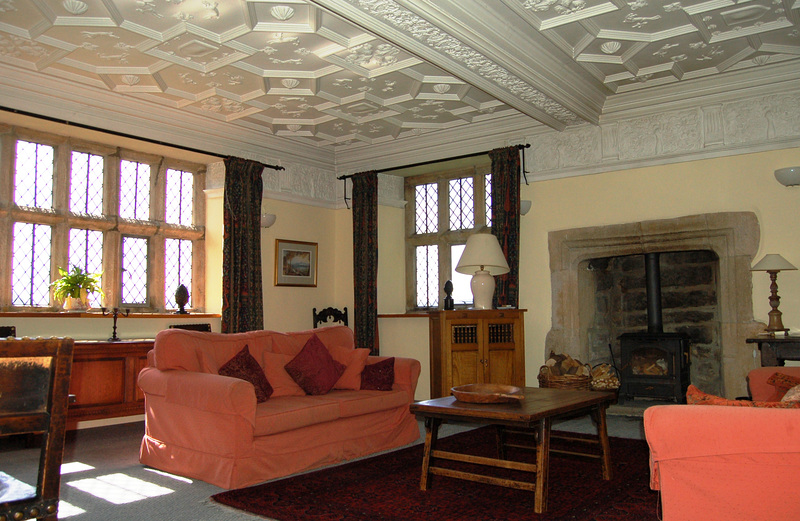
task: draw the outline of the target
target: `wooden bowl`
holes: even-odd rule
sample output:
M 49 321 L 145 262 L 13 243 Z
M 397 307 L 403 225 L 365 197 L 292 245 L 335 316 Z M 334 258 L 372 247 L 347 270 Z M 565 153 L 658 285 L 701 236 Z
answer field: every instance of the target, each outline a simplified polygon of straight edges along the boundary
M 450 388 L 451 392 L 455 398 L 459 401 L 471 403 L 505 403 L 520 402 L 524 397 L 521 388 L 509 385 L 485 383 L 477 383 Z

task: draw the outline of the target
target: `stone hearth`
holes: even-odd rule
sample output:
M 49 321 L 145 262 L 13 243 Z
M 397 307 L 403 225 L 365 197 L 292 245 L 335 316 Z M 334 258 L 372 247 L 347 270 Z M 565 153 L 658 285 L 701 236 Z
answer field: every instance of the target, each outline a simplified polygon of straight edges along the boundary
M 751 348 L 744 340 L 763 330 L 764 325 L 753 320 L 751 263 L 758 249 L 760 231 L 756 215 L 750 212 L 731 212 L 688 216 L 679 218 L 557 231 L 549 233 L 549 243 L 552 292 L 552 327 L 546 339 L 546 352 L 566 353 L 587 362 L 597 358 L 597 339 L 592 338 L 596 325 L 596 315 L 585 303 L 597 301 L 595 294 L 584 295 L 597 289 L 586 283 L 584 275 L 590 260 L 658 252 L 712 252 L 717 258 L 716 309 L 710 326 L 715 332 L 718 348 L 711 358 L 714 364 L 710 364 L 708 357 L 703 361 L 705 378 L 701 385 L 705 390 L 731 397 L 747 395 L 746 374 L 759 360 L 754 361 Z

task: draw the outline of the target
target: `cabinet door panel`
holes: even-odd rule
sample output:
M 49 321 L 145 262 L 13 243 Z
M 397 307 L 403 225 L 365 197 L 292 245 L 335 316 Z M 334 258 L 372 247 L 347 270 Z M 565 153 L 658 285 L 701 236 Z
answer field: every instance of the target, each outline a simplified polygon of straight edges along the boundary
M 516 385 L 514 372 L 515 360 L 514 361 L 515 353 L 514 349 L 490 349 L 488 356 L 487 382 L 490 383 L 512 385 Z
M 477 349 L 469 351 L 454 351 L 452 355 L 452 387 L 482 382 L 483 366 L 479 361 Z

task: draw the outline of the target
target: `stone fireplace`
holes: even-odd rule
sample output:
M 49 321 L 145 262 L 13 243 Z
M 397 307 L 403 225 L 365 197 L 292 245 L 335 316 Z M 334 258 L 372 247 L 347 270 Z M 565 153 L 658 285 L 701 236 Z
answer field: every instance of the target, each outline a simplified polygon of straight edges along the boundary
M 759 363 L 745 339 L 763 330 L 763 324 L 753 321 L 751 262 L 758 249 L 760 234 L 757 217 L 749 211 L 697 215 L 670 219 L 558 231 L 549 233 L 549 243 L 552 292 L 552 327 L 546 339 L 546 352 L 566 353 L 585 362 L 610 361 L 609 343 L 619 364 L 619 335 L 647 328 L 646 312 L 643 308 L 644 282 L 638 283 L 636 273 L 645 253 L 659 253 L 666 262 L 664 277 L 668 287 L 663 297 L 665 308 L 664 330 L 688 334 L 693 338 L 691 380 L 705 391 L 731 397 L 747 395 L 746 374 Z

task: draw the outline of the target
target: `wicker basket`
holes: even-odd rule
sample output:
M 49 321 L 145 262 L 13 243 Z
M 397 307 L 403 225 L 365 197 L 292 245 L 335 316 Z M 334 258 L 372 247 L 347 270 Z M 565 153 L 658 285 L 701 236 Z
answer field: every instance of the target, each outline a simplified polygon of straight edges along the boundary
M 587 375 L 552 375 L 547 366 L 541 366 L 538 377 L 540 387 L 545 388 L 576 389 L 574 390 L 591 390 L 591 374 Z M 592 368 L 587 365 L 590 369 Z

